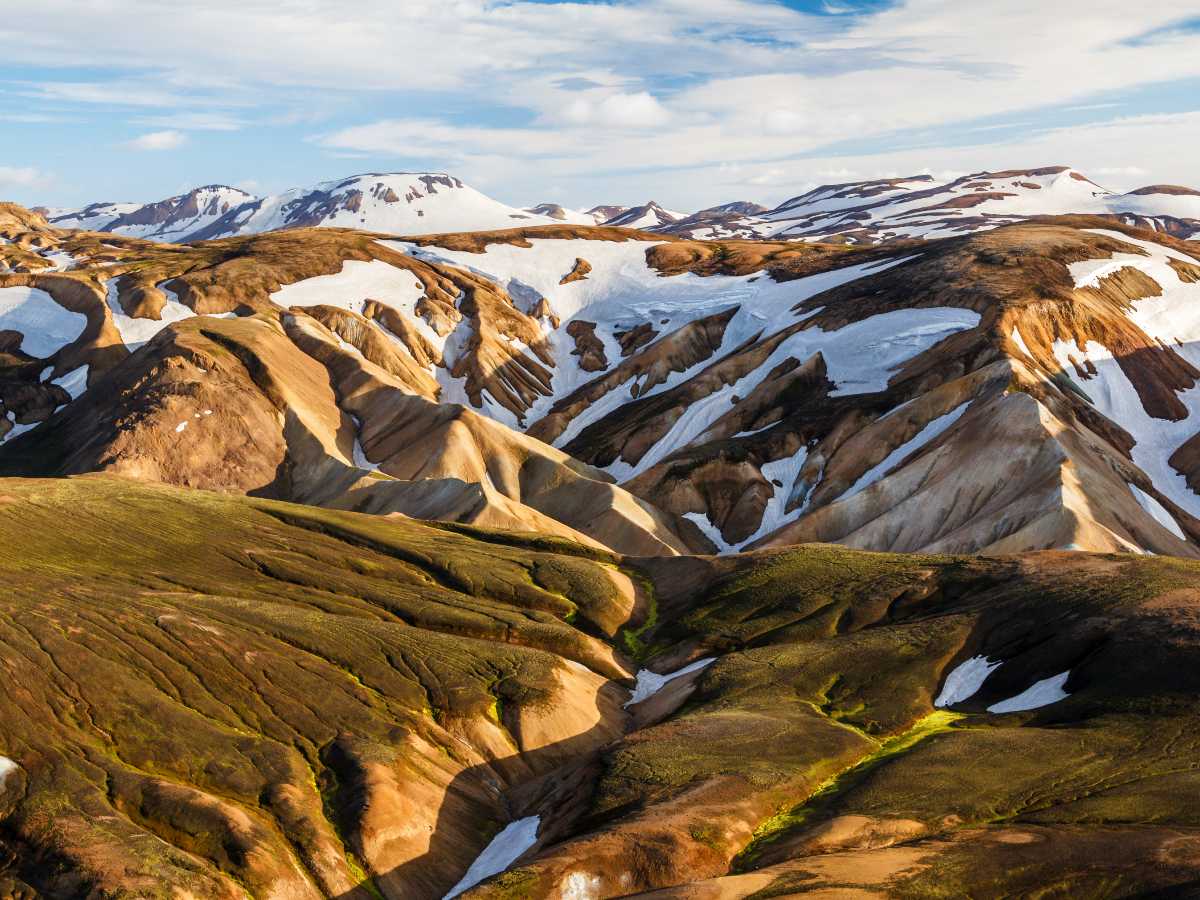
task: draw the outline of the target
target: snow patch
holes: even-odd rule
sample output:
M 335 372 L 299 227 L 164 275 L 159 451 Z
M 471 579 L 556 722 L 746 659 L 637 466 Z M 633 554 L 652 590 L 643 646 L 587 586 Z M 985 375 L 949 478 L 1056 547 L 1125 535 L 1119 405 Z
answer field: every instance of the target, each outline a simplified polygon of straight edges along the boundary
M 444 896 L 443 900 L 451 900 L 487 878 L 503 872 L 536 843 L 540 816 L 530 816 L 510 823 L 496 835 L 475 860 L 457 884 Z
M 361 428 L 361 422 L 357 417 L 351 416 L 355 429 L 355 433 L 352 454 L 353 465 L 358 468 L 374 472 L 379 470 L 378 464 L 372 463 L 366 456 L 360 440 Z
M 564 881 L 561 892 L 561 900 L 599 900 L 602 881 L 600 876 L 577 871 L 569 874 Z
M 1129 487 L 1135 498 L 1144 510 L 1161 525 L 1181 540 L 1188 540 L 1175 519 L 1165 507 L 1152 496 L 1143 491 L 1135 485 L 1130 483 Z
M 1063 689 L 1070 674 L 1069 670 L 1039 681 L 1023 692 L 1011 698 L 992 705 L 986 709 L 991 713 L 1006 713 L 1036 709 L 1059 701 L 1069 696 Z
M 9 409 L 6 416 L 12 427 L 5 435 L 3 440 L 7 441 L 15 438 L 22 434 L 35 428 L 41 422 L 36 422 L 24 424 L 17 423 L 15 413 Z
M 793 491 L 800 472 L 807 459 L 807 447 L 802 447 L 794 455 L 763 464 L 760 468 L 761 473 L 766 480 L 772 484 L 774 492 L 765 506 L 759 526 L 754 533 L 739 546 L 744 547 L 777 530 L 803 514 L 807 504 L 803 504 L 789 517 L 786 513 L 786 507 Z
M 955 424 L 968 408 L 971 401 L 967 401 L 949 412 L 928 422 L 916 435 L 896 448 L 882 461 L 862 475 L 839 499 L 847 499 L 864 490 L 888 474 L 907 457 L 935 439 Z
M 69 310 L 58 304 L 48 292 L 35 288 L 20 286 L 0 288 L 0 330 L 12 330 L 22 333 L 21 350 L 34 357 L 45 358 L 78 339 L 86 327 L 87 317 Z
M 142 346 L 168 325 L 195 316 L 194 311 L 178 300 L 177 294 L 159 285 L 160 290 L 166 295 L 166 301 L 158 319 L 132 317 L 125 314 L 119 301 L 118 295 L 117 278 L 106 281 L 106 301 L 111 311 L 114 323 L 121 336 L 123 342 L 131 352 Z
M 20 768 L 13 760 L 5 756 L 0 756 L 0 789 L 6 783 L 8 776 L 13 772 Z
M 700 512 L 685 512 L 682 517 L 696 524 L 705 536 L 718 548 L 718 552 L 722 554 L 734 552 L 735 548 L 724 539 L 719 529 L 712 523 L 707 514 Z
M 934 707 L 941 708 L 951 706 L 962 702 L 975 695 L 991 672 L 1001 665 L 1001 661 L 989 661 L 986 657 L 979 655 L 966 660 L 958 665 L 947 675 L 942 689 L 934 703 Z
M 704 669 L 717 660 L 713 657 L 698 660 L 673 672 L 661 675 L 646 669 L 639 670 L 636 677 L 636 684 L 631 697 L 624 705 L 625 708 L 641 702 L 660 691 L 666 684 L 677 678 L 695 671 Z
M 52 382 L 63 388 L 70 396 L 73 401 L 86 392 L 89 370 L 89 365 L 85 364 Z
M 1024 354 L 1031 359 L 1034 359 L 1033 355 L 1023 339 L 1018 327 L 1014 326 L 1011 335 L 1011 340 L 1019 349 Z
M 184 431 L 187 427 L 189 423 L 186 419 L 177 425 L 175 429 L 174 429 L 176 433 L 180 433 Z

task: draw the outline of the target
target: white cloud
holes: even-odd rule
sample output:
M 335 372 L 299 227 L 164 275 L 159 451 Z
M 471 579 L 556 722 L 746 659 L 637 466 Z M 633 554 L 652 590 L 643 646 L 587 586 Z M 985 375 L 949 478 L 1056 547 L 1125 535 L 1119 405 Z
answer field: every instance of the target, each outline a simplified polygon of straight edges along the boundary
M 653 128 L 665 125 L 670 117 L 666 109 L 648 91 L 633 93 L 621 93 L 609 94 L 596 99 L 579 96 L 570 101 L 562 111 L 562 120 L 574 125 L 586 125 L 624 129 L 636 129 Z
M 808 118 L 803 114 L 792 109 L 781 108 L 767 110 L 763 117 L 762 128 L 763 132 L 769 135 L 783 135 L 798 134 L 808 126 Z
M 48 175 L 33 167 L 18 167 L 0 166 L 0 189 L 43 187 L 53 181 Z
M 1116 166 L 1109 165 L 1089 168 L 1089 173 L 1106 176 L 1144 177 L 1150 173 L 1143 167 L 1134 165 Z
M 181 112 L 167 115 L 148 116 L 137 119 L 137 123 L 169 129 L 178 129 L 202 131 L 237 131 L 249 124 L 246 119 L 220 112 Z
M 176 130 L 162 130 L 141 135 L 127 142 L 126 146 L 132 149 L 144 151 L 160 151 L 176 149 L 186 144 L 186 134 Z
M 564 185 L 574 204 L 655 196 L 677 207 L 710 205 L 748 187 L 792 192 L 830 170 L 916 172 L 1093 162 L 1115 180 L 1200 181 L 1200 159 L 1161 121 L 1102 133 L 1120 146 L 1100 147 L 1086 143 L 1095 126 L 1075 126 L 1049 138 L 1044 130 L 1053 106 L 1099 115 L 1132 90 L 1200 78 L 1200 37 L 1172 27 L 1195 11 L 1195 0 L 1156 0 L 1131 15 L 1124 0 L 1011 1 L 901 0 L 868 15 L 828 0 L 822 16 L 802 13 L 772 0 L 615 0 L 605 3 L 474 0 L 362 0 L 349 6 L 321 0 L 282 4 L 241 0 L 165 5 L 157 0 L 108 0 L 103 4 L 40 0 L 37 19 L 5 22 L 9 63 L 96 68 L 110 76 L 94 83 L 40 81 L 23 89 L 49 105 L 136 107 L 136 124 L 152 130 L 130 146 L 167 150 L 188 131 L 309 127 L 333 178 L 362 156 L 375 166 L 446 168 L 473 182 L 502 185 L 506 201 L 531 202 L 548 182 Z M 1136 131 L 1148 144 L 1132 147 L 1123 135 Z
M 153 86 L 132 81 L 96 82 L 53 82 L 28 83 L 22 93 L 42 101 L 66 103 L 125 107 L 163 107 L 180 105 L 186 102 L 182 95 Z

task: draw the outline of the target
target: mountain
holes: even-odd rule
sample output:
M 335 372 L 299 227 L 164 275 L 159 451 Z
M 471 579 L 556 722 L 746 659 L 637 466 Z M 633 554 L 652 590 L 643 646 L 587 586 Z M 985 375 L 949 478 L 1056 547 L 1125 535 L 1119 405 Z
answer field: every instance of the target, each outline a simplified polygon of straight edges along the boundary
M 759 236 L 761 225 L 759 218 L 762 214 L 769 212 L 768 208 L 756 203 L 745 201 L 735 201 L 699 211 L 670 223 L 651 229 L 659 232 L 698 240 L 753 239 Z
M 1143 213 L 1023 214 L 948 236 L 890 242 L 689 238 L 618 227 L 525 219 L 513 227 L 391 237 L 352 228 L 293 227 L 178 245 L 123 234 L 63 229 L 36 212 L 0 203 L 0 654 L 11 684 L 0 695 L 0 895 L 9 896 L 464 898 L 844 896 L 1178 896 L 1200 881 L 1191 739 L 1198 737 L 1200 637 L 1200 252 Z M 939 187 L 874 183 L 790 206 L 870 202 Z M 1033 175 L 1063 193 L 1100 190 L 1061 172 Z M 410 209 L 464 196 L 439 184 Z M 1158 189 L 1137 197 L 1190 199 Z
M 670 225 L 685 217 L 685 214 L 666 210 L 654 201 L 650 201 L 644 205 L 631 208 L 623 211 L 604 222 L 605 225 L 635 229 L 650 229 Z
M 1073 169 L 1060 167 L 977 173 L 941 183 L 927 175 L 820 186 L 770 209 L 749 201 L 734 201 L 689 214 L 667 210 L 654 201 L 636 207 L 598 206 L 582 212 L 549 202 L 519 210 L 490 199 L 451 175 L 432 173 L 364 174 L 259 199 L 235 188 L 212 184 L 153 204 L 95 203 L 78 210 L 45 210 L 49 223 L 57 227 L 103 231 L 160 241 L 185 242 L 303 227 L 347 227 L 398 235 L 484 230 L 541 224 L 602 225 L 652 231 L 697 240 L 767 239 L 874 243 L 911 238 L 932 238 L 963 234 L 1044 215 L 1085 214 L 1102 215 L 1185 239 L 1200 235 L 1200 191 L 1174 185 L 1152 185 L 1122 195 L 1108 191 Z
M 370 173 L 259 198 L 226 186 L 208 186 L 156 203 L 141 206 L 125 203 L 94 204 L 77 211 L 53 210 L 48 217 L 51 224 L 64 228 L 79 228 L 178 243 L 301 227 L 353 227 L 399 235 L 440 231 L 502 228 L 517 224 L 548 224 L 557 220 L 556 207 L 545 213 L 519 210 L 492 200 L 454 177 L 436 173 Z M 588 217 L 576 213 L 574 218 L 592 224 Z
M 1034 169 L 976 173 L 940 183 L 927 175 L 821 186 L 784 202 L 771 211 L 723 221 L 720 230 L 710 233 L 695 232 L 693 236 L 709 239 L 752 235 L 773 239 L 835 240 L 853 243 L 870 243 L 909 238 L 932 238 L 966 233 L 1044 215 L 1085 214 L 1106 215 L 1186 239 L 1200 232 L 1200 195 L 1192 189 L 1167 185 L 1150 186 L 1120 195 L 1104 189 L 1076 170 L 1060 166 Z
M 300 229 L 180 250 L 17 222 L 4 249 L 14 273 L 0 278 L 12 367 L 0 400 L 13 427 L 0 450 L 0 473 L 49 475 L 111 470 L 187 486 L 254 492 L 293 501 L 558 533 L 628 553 L 724 552 L 823 540 L 871 550 L 971 553 L 1063 548 L 1198 555 L 1198 422 L 1191 393 L 1200 375 L 1193 307 L 1200 297 L 1200 264 L 1187 242 L 1099 217 L 1059 217 L 892 248 L 757 241 L 710 243 L 647 236 L 622 229 L 564 225 L 426 236 L 395 243 L 359 233 Z M 208 408 L 217 427 L 190 421 Z M 223 413 L 223 397 L 239 397 L 235 412 Z M 226 352 L 242 363 L 218 365 Z
M 1138 189 L 1112 199 L 1108 205 L 1112 212 L 1123 215 L 1123 219 L 1128 223 L 1170 233 L 1177 237 L 1188 239 L 1200 239 L 1200 191 L 1186 187 L 1174 185 L 1153 185 Z
M 214 223 L 226 221 L 230 214 L 258 201 L 253 196 L 235 188 L 219 185 L 210 185 L 155 203 L 140 205 L 125 203 L 96 203 L 77 211 L 53 211 L 49 216 L 50 224 L 63 228 L 109 231 L 130 236 L 166 241 L 184 241 L 213 227 Z
M 749 201 L 734 201 L 702 210 L 694 215 L 733 213 L 745 215 L 757 215 L 768 212 L 769 208 L 757 203 Z
M 560 222 L 571 224 L 595 225 L 600 224 L 611 216 L 598 213 L 595 209 L 584 212 L 565 208 L 559 204 L 549 203 L 544 203 L 528 208 L 524 211 L 535 216 L 545 217 Z
M 585 211 L 585 214 L 592 217 L 595 224 L 603 224 L 627 211 L 629 207 L 614 205 L 599 205 Z

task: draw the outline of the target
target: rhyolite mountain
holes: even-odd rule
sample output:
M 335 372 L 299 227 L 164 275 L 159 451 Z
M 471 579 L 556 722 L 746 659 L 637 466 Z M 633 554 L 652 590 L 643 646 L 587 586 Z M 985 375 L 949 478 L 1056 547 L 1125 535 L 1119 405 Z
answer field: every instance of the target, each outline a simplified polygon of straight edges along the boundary
M 427 232 L 322 218 L 185 244 L 114 231 L 68 229 L 20 206 L 0 205 L 0 565 L 0 648 L 9 686 L 0 696 L 0 896 L 515 898 L 1032 895 L 1121 897 L 1200 885 L 1200 825 L 1195 816 L 1200 585 L 1200 258 L 1194 244 L 1134 214 L 1023 215 L 920 240 L 700 239 L 554 218 Z M 926 186 L 847 186 L 834 206 Z M 747 206 L 710 213 L 765 219 Z
M 1189 242 L 1099 217 L 1046 218 L 944 239 L 868 248 L 807 242 L 691 241 L 608 227 L 557 225 L 397 239 L 348 229 L 296 229 L 179 246 L 55 228 L 18 209 L 0 251 L 10 271 L 0 275 L 0 328 L 8 337 L 1 415 L 0 473 L 53 476 L 106 470 L 192 487 L 249 492 L 300 502 L 557 533 L 629 553 L 723 552 L 820 540 L 871 550 L 971 553 L 1063 548 L 1195 556 L 1200 552 L 1200 431 L 1195 386 L 1200 376 L 1200 265 Z

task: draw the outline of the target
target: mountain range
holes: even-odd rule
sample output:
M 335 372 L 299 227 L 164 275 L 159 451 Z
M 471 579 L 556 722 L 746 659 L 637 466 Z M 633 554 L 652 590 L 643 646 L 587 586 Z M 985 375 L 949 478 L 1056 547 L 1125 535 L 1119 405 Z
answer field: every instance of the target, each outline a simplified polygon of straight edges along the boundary
M 509 208 L 442 174 L 367 174 L 262 199 L 216 185 L 150 205 L 94 204 L 77 211 L 0 206 L 0 532 L 5 542 L 0 638 L 10 689 L 0 693 L 0 895 L 13 896 L 472 898 L 1137 895 L 1200 885 L 1200 826 L 1194 814 L 1200 616 L 1200 193 L 1163 185 L 1115 195 L 1067 167 L 976 174 L 939 184 L 927 176 L 821 187 L 769 209 L 743 200 L 685 215 L 657 205 Z
M 233 187 L 210 185 L 150 204 L 100 202 L 78 209 L 37 208 L 56 227 L 106 231 L 158 241 L 188 242 L 288 228 L 323 226 L 359 228 L 400 235 L 497 229 L 527 224 L 611 225 L 710 240 L 741 238 L 880 243 L 898 239 L 961 234 L 1042 215 L 1085 214 L 1103 215 L 1186 239 L 1200 233 L 1200 190 L 1174 185 L 1151 185 L 1123 193 L 1110 192 L 1071 167 L 1054 167 L 977 173 L 938 183 L 931 175 L 825 185 L 787 200 L 773 209 L 748 201 L 736 201 L 691 213 L 669 211 L 652 200 L 639 206 L 599 205 L 583 212 L 547 202 L 518 210 L 487 197 L 452 176 L 436 173 L 365 174 L 260 198 Z

